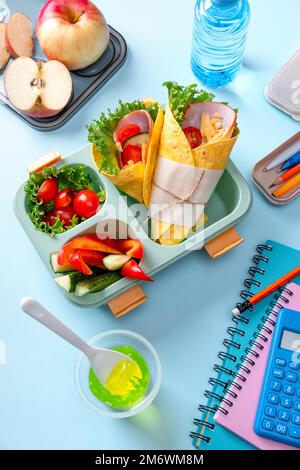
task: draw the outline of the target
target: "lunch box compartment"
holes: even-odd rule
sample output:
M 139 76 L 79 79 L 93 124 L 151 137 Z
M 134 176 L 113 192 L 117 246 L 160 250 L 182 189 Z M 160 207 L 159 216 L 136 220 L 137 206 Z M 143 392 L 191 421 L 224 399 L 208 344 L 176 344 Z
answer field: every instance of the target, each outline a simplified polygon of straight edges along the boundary
M 76 71 L 71 71 L 73 86 L 73 95 L 67 106 L 58 114 L 49 118 L 37 119 L 18 112 L 8 101 L 5 95 L 3 83 L 3 78 L 4 74 L 0 75 L 0 101 L 2 93 L 4 96 L 3 100 L 5 106 L 18 117 L 35 129 L 42 131 L 48 131 L 60 128 L 63 125 L 109 80 L 121 67 L 125 62 L 127 54 L 127 45 L 122 35 L 109 25 L 110 33 L 110 41 L 107 49 L 97 62 L 84 69 Z M 24 0 L 12 0 L 7 2 L 11 13 L 19 11 L 25 14 L 32 20 L 33 28 L 35 28 L 36 19 L 39 11 L 45 2 L 44 0 L 37 0 L 29 2 L 24 2 Z M 45 60 L 45 58 L 39 46 L 36 36 L 34 34 L 34 58 Z
M 59 251 L 63 244 L 75 237 L 88 233 L 94 233 L 99 223 L 107 224 L 110 220 L 116 220 L 119 227 L 127 226 L 131 236 L 141 238 L 144 248 L 144 256 L 140 266 L 151 276 L 197 248 L 200 249 L 210 240 L 214 239 L 238 224 L 247 214 L 251 207 L 252 201 L 252 195 L 248 185 L 232 161 L 230 161 L 206 209 L 208 217 L 205 227 L 201 229 L 179 245 L 169 247 L 160 245 L 149 238 L 147 231 L 141 227 L 140 221 L 134 215 L 134 211 L 136 202 L 120 193 L 114 185 L 103 175 L 99 175 L 92 169 L 92 173 L 103 186 L 106 192 L 106 202 L 96 215 L 70 230 L 53 238 L 44 233 L 37 231 L 29 218 L 24 205 L 24 188 L 26 181 L 17 192 L 14 203 L 15 211 L 18 219 L 54 278 L 49 261 L 50 253 Z M 137 288 L 138 281 L 124 278 L 100 292 L 79 297 L 72 294 L 64 293 L 69 300 L 81 306 L 95 306 L 104 304 Z M 90 146 L 87 146 L 59 162 L 58 166 L 82 163 L 90 167 L 91 157 Z M 146 220 L 147 209 L 139 205 L 143 213 L 142 220 Z
M 71 231 L 67 232 L 70 236 L 64 240 L 57 241 L 57 252 L 61 249 L 64 244 L 77 237 L 99 233 L 118 239 L 127 237 L 138 238 L 135 232 L 124 220 L 110 219 L 104 218 L 99 216 L 97 222 L 95 222 L 96 215 L 93 219 L 89 219 L 90 222 L 88 227 L 77 231 L 76 235 L 71 236 Z M 83 305 L 85 305 L 85 298 L 89 297 L 88 301 L 93 304 L 99 301 L 99 297 L 111 298 L 115 296 L 115 293 L 130 287 L 134 285 L 136 282 L 127 278 L 122 278 L 121 280 L 117 281 L 103 291 L 96 293 L 90 293 L 83 297 L 78 297 L 71 293 L 64 292 L 68 299 L 76 303 Z M 58 277 L 62 275 L 53 273 L 51 269 L 50 263 L 48 263 L 48 267 L 54 277 Z M 140 264 L 143 269 L 148 269 L 145 266 L 144 259 Z M 50 251 L 48 258 L 50 261 Z M 103 231 L 101 231 L 101 226 L 103 227 Z M 63 290 L 58 286 L 59 290 Z
M 104 190 L 106 195 L 105 200 L 101 205 L 100 209 L 97 214 L 90 218 L 83 221 L 76 226 L 56 236 L 55 239 L 65 240 L 71 233 L 73 238 L 73 234 L 80 230 L 84 230 L 89 228 L 86 227 L 90 227 L 90 225 L 95 223 L 95 220 L 99 219 L 100 213 L 106 211 L 106 207 L 108 199 L 107 189 L 103 180 L 100 174 L 96 172 L 93 168 L 88 165 L 84 164 L 86 167 L 86 171 L 91 178 L 92 182 L 92 188 L 95 192 L 99 192 L 99 190 Z M 29 209 L 29 199 L 27 194 L 23 191 L 24 209 L 28 215 Z M 66 165 L 66 163 L 64 159 L 53 165 L 59 168 Z M 49 236 L 43 232 L 39 232 L 40 234 L 49 238 Z M 71 164 L 70 162 L 69 166 L 74 166 L 75 163 Z M 33 227 L 34 229 L 34 225 L 28 217 Z M 63 240 L 62 243 L 66 243 Z
M 230 215 L 235 209 L 237 205 L 238 201 L 239 189 L 238 189 L 236 180 L 233 178 L 231 172 L 225 171 L 215 190 L 210 199 L 206 208 L 205 213 L 209 217 L 205 224 L 206 227 L 209 227 L 215 223 L 219 220 Z

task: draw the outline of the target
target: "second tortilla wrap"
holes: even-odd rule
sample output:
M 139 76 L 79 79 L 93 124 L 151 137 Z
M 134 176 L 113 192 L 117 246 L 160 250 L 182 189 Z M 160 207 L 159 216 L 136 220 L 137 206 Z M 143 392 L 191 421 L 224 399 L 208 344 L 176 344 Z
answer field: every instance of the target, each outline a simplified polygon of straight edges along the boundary
M 169 104 L 166 105 L 165 118 L 160 141 L 157 170 L 155 174 L 151 202 L 165 198 L 163 192 L 155 196 L 154 194 L 164 177 L 159 174 L 160 170 L 160 159 L 166 159 L 179 164 L 179 170 L 186 165 L 199 169 L 205 175 L 212 179 L 212 181 L 208 196 L 209 198 L 216 185 L 229 160 L 230 154 L 239 134 L 239 130 L 229 129 L 221 135 L 220 140 L 209 142 L 196 148 L 192 149 L 184 133 L 182 128 L 174 117 Z M 163 245 L 176 245 L 182 241 L 194 230 L 196 230 L 202 226 L 204 222 L 204 205 L 207 201 L 204 195 L 203 205 L 203 209 L 200 214 L 194 221 L 193 227 L 180 224 L 170 223 L 163 218 L 164 210 L 159 214 L 152 216 L 151 224 L 152 226 L 152 239 Z M 182 188 L 186 182 L 182 180 Z M 208 106 L 214 103 L 207 103 Z M 234 137 L 231 136 L 234 130 Z M 201 188 L 201 182 L 198 187 Z

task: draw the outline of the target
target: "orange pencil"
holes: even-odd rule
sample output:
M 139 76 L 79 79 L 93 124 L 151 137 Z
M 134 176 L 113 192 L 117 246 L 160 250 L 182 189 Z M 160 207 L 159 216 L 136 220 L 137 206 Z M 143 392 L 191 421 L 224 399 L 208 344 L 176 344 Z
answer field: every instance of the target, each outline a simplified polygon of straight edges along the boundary
M 299 174 L 292 178 L 286 183 L 274 192 L 273 195 L 274 196 L 277 198 L 281 198 L 283 196 L 291 190 L 300 185 L 300 172 Z
M 299 164 L 287 171 L 281 176 L 276 179 L 270 186 L 270 188 L 281 184 L 293 177 L 295 175 L 299 173 L 300 173 L 300 162 Z
M 280 278 L 276 281 L 253 296 L 238 307 L 233 309 L 231 313 L 236 316 L 250 309 L 256 304 L 277 290 L 281 287 L 285 285 L 300 274 L 300 265 L 288 273 Z

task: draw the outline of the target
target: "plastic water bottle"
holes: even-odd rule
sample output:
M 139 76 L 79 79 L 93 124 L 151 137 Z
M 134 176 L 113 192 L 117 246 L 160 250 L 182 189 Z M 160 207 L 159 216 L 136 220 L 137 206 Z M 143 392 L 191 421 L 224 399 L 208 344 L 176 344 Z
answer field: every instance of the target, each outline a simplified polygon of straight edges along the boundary
M 241 67 L 245 48 L 250 15 L 250 8 L 248 0 L 197 0 L 195 8 L 193 42 L 191 62 L 192 70 L 198 79 L 210 87 L 218 87 L 223 86 L 231 81 L 235 78 Z

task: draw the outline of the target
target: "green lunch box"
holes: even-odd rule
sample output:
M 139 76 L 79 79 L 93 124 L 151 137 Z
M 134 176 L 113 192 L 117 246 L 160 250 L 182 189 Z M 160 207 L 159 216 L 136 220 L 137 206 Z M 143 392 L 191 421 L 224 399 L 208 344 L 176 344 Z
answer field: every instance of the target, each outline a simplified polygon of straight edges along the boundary
M 18 190 L 15 197 L 14 206 L 16 214 L 25 231 L 52 275 L 56 276 L 52 271 L 50 264 L 50 254 L 59 251 L 63 244 L 75 237 L 90 233 L 95 233 L 98 224 L 103 224 L 104 229 L 109 221 L 116 220 L 119 229 L 126 229 L 131 237 L 141 238 L 144 248 L 144 256 L 141 262 L 141 268 L 151 276 L 187 254 L 192 250 L 198 250 L 205 246 L 212 257 L 216 257 L 243 241 L 233 229 L 248 213 L 252 204 L 252 196 L 249 186 L 232 161 L 230 161 L 220 181 L 205 210 L 208 219 L 204 227 L 180 244 L 175 246 L 162 246 L 151 240 L 148 234 L 149 227 L 146 207 L 139 205 L 139 213 L 135 215 L 136 202 L 130 198 L 123 196 L 113 184 L 104 176 L 96 171 L 93 166 L 89 145 L 56 163 L 57 167 L 81 163 L 86 165 L 94 182 L 104 188 L 106 192 L 106 200 L 101 209 L 95 216 L 88 219 L 71 229 L 53 238 L 45 233 L 36 230 L 27 213 L 26 206 L 26 195 L 24 191 L 25 182 Z M 141 290 L 136 286 L 140 282 L 127 278 L 123 278 L 98 293 L 89 293 L 81 298 L 66 292 L 58 286 L 59 290 L 71 301 L 84 307 L 97 306 L 108 303 L 115 314 L 119 316 L 135 307 L 147 298 L 141 294 Z M 119 299 L 116 305 L 111 304 L 112 299 Z M 132 292 L 131 296 L 125 296 L 123 292 Z M 217 240 L 216 246 L 210 246 Z

